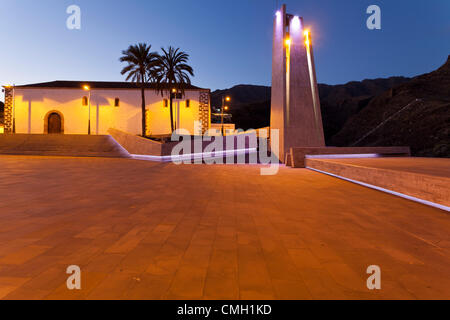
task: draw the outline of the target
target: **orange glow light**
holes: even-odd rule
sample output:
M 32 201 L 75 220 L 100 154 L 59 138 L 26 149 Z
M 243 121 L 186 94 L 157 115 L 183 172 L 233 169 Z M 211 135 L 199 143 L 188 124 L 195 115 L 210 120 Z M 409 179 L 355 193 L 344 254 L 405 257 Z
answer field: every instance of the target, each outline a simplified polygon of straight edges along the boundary
M 310 32 L 309 30 L 305 30 L 304 33 L 305 38 L 305 42 L 306 46 L 308 46 L 309 47 L 311 43 L 310 38 Z
M 84 85 L 83 88 L 83 90 L 88 91 L 90 90 L 90 87 L 88 85 Z
M 285 42 L 286 46 L 290 46 L 291 44 L 291 39 L 289 38 L 285 40 Z
M 232 100 L 231 99 L 230 97 L 226 97 L 226 101 L 228 102 Z

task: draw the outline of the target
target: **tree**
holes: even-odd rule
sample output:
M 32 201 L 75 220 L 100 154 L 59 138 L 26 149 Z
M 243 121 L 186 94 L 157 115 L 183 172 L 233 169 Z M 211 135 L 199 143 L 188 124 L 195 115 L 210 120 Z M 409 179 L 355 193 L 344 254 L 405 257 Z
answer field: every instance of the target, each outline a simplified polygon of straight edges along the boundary
M 136 83 L 141 90 L 142 104 L 142 136 L 146 137 L 146 122 L 145 115 L 146 111 L 145 92 L 146 84 L 152 80 L 150 76 L 152 73 L 150 71 L 154 69 L 159 59 L 159 55 L 155 52 L 151 52 L 151 46 L 144 43 L 140 43 L 136 45 L 130 45 L 128 49 L 123 51 L 120 60 L 129 64 L 122 69 L 121 74 L 123 75 L 127 74 L 126 82 L 130 80 Z
M 186 85 L 192 84 L 189 76 L 194 76 L 193 68 L 187 64 L 189 57 L 189 55 L 178 48 L 176 49 L 170 46 L 167 51 L 162 47 L 162 55 L 159 56 L 157 65 L 155 69 L 149 70 L 148 77 L 154 77 L 156 84 L 156 90 L 164 97 L 164 93 L 168 93 L 170 104 L 170 112 L 171 130 L 174 131 L 173 110 L 173 100 L 176 93 L 181 93 L 184 97 Z

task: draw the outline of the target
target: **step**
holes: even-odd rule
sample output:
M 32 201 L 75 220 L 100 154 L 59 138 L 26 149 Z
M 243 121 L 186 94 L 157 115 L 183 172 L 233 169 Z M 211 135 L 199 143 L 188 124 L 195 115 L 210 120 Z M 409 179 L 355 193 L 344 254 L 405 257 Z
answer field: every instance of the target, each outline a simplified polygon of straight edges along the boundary
M 309 158 L 305 160 L 307 168 L 357 182 L 366 184 L 404 195 L 440 206 L 447 207 L 442 209 L 447 210 L 450 206 L 450 159 L 422 158 L 374 158 L 352 159 L 315 159 Z
M 110 135 L 57 135 L 23 134 L 15 134 L 13 135 L 0 135 L 0 154 L 21 155 L 65 156 L 94 157 L 129 157 L 129 155 Z

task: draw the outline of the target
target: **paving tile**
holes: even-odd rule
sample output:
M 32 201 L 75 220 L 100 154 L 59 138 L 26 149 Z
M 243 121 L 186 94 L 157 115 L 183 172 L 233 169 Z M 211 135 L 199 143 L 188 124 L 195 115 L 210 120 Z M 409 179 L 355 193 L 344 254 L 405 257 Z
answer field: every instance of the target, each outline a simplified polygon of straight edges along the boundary
M 25 278 L 7 277 L 0 277 L 0 299 L 2 299 L 25 283 L 30 280 L 29 278 Z
M 153 300 L 159 300 L 166 296 L 170 286 L 172 282 L 173 277 L 169 276 L 157 276 L 145 273 L 144 273 L 139 276 L 139 280 L 135 282 L 125 297 L 126 299 Z
M 122 237 L 119 240 L 106 250 L 106 253 L 125 253 L 129 252 L 136 247 L 139 243 L 150 231 L 144 226 L 135 227 Z
M 199 299 L 203 298 L 205 281 L 207 272 L 206 269 L 202 269 L 194 266 L 180 266 L 174 277 L 168 292 L 165 297 L 169 299 L 171 298 L 178 299 Z
M 312 296 L 305 284 L 300 280 L 295 281 L 287 280 L 280 280 L 274 279 L 272 282 L 274 288 L 275 294 L 275 299 L 286 300 L 311 300 Z
M 206 279 L 204 290 L 204 298 L 210 300 L 239 300 L 239 286 L 238 282 L 237 277 L 230 276 L 225 278 L 223 277 L 213 277 L 208 275 Z
M 450 299 L 450 219 L 442 211 L 306 170 L 294 170 L 281 166 L 278 175 L 271 177 L 260 176 L 258 166 L 184 166 L 118 159 L 0 156 L 0 191 L 12 196 L 0 204 L 0 299 L 286 299 Z M 366 268 L 374 263 L 382 267 L 382 291 L 369 291 L 366 286 Z M 80 265 L 82 273 L 82 291 L 67 290 L 65 269 L 72 264 Z
M 50 247 L 30 245 L 30 246 L 21 249 L 17 251 L 5 256 L 1 258 L 0 259 L 0 264 L 6 264 L 19 265 L 24 263 L 43 253 L 49 249 Z
M 91 277 L 92 281 L 88 282 L 87 293 L 74 291 L 74 294 L 79 294 L 89 299 L 116 300 L 124 299 L 127 295 L 130 289 L 134 286 L 136 282 L 140 281 L 140 274 L 118 273 L 103 274 L 101 273 L 94 273 Z M 56 292 L 54 296 L 59 296 Z

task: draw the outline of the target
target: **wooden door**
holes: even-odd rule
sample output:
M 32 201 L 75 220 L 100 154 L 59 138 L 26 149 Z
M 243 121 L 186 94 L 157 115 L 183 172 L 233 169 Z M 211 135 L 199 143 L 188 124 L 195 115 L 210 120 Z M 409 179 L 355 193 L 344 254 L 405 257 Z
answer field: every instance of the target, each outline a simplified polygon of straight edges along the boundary
M 52 113 L 48 118 L 48 134 L 61 134 L 62 132 L 61 118 L 59 114 L 55 113 Z

